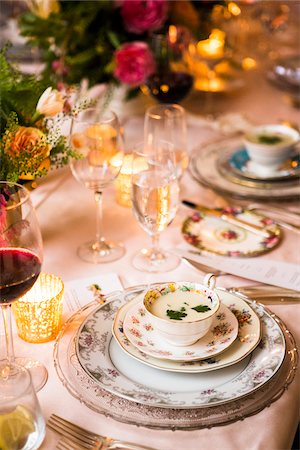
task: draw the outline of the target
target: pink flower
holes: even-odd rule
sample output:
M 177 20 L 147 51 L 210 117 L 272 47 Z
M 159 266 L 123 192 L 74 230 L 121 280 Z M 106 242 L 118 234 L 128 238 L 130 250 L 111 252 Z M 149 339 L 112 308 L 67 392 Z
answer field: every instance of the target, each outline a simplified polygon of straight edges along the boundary
M 160 28 L 166 20 L 168 5 L 166 0 L 123 0 L 122 5 L 121 13 L 124 21 L 124 25 L 127 31 L 137 34 L 142 34 L 147 31 L 152 31 Z
M 147 44 L 143 42 L 135 41 L 137 42 L 128 43 L 124 44 L 116 51 L 115 56 L 116 67 L 114 73 L 115 77 L 124 83 L 133 86 L 137 86 L 145 82 L 150 75 L 154 73 L 156 67 L 155 60 Z

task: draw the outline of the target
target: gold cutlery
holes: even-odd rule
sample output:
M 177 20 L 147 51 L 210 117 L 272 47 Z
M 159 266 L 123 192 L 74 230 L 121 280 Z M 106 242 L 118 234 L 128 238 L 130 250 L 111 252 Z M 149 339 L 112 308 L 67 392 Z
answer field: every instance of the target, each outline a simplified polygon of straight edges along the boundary
M 259 235 L 263 237 L 271 237 L 274 233 L 266 228 L 266 227 L 254 224 L 248 222 L 238 218 L 232 214 L 226 212 L 222 209 L 212 208 L 208 208 L 202 205 L 199 205 L 187 200 L 182 200 L 182 203 L 186 206 L 190 207 L 209 216 L 213 216 L 221 219 L 222 220 L 251 232 Z
M 300 292 L 298 291 L 266 284 L 258 284 L 247 286 L 235 287 L 227 289 L 228 291 L 233 293 L 237 293 L 255 300 L 257 300 L 262 303 L 271 304 L 279 304 L 281 303 L 288 304 L 300 302 Z M 189 259 L 185 257 L 182 257 L 183 261 L 197 270 L 199 270 L 204 273 L 212 273 L 217 276 L 226 275 L 232 275 L 227 273 L 220 271 L 214 268 L 197 262 Z
M 120 440 L 118 440 L 107 437 L 91 432 L 68 421 L 52 413 L 47 423 L 47 427 L 54 431 L 62 437 L 59 444 L 60 450 L 67 449 L 78 450 L 82 449 L 91 450 L 111 450 L 121 448 L 125 450 L 155 450 L 152 448 Z

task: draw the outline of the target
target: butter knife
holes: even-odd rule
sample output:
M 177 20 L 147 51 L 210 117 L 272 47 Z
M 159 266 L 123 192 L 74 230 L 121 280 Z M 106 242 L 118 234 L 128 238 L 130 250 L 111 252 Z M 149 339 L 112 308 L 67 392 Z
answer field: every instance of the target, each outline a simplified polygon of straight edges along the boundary
M 263 237 L 269 237 L 273 235 L 273 233 L 262 226 L 250 223 L 238 218 L 232 214 L 225 212 L 221 209 L 208 208 L 202 205 L 199 205 L 187 200 L 181 200 L 184 205 L 194 209 L 207 215 L 213 216 L 221 219 L 222 220 L 239 227 Z

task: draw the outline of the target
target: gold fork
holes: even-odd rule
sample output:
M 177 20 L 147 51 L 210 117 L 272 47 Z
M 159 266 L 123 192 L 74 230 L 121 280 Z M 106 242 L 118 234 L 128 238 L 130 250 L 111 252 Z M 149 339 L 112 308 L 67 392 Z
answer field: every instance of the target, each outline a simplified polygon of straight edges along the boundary
M 58 445 L 61 450 L 84 450 L 82 449 L 91 450 L 111 450 L 120 448 L 128 450 L 155 450 L 152 448 L 139 445 L 129 442 L 119 440 L 115 440 L 89 431 L 70 422 L 52 413 L 47 423 L 48 427 L 63 437 Z

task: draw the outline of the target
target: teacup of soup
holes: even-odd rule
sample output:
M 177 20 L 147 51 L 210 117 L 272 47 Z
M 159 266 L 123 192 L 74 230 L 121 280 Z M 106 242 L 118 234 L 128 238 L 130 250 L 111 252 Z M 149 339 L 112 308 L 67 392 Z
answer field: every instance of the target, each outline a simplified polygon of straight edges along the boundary
M 208 274 L 204 279 L 203 284 L 182 281 L 178 282 L 156 284 L 151 286 L 151 289 L 146 292 L 143 302 L 147 313 L 153 325 L 165 341 L 174 346 L 188 346 L 194 344 L 209 331 L 214 317 L 219 309 L 220 305 L 220 300 L 215 289 L 216 279 L 213 274 Z
M 278 125 L 266 125 L 255 127 L 248 132 L 244 137 L 244 143 L 250 159 L 252 163 L 252 168 L 260 174 L 268 174 L 276 171 L 292 154 L 296 143 L 299 142 L 300 136 L 298 132 L 294 129 L 284 125 Z

